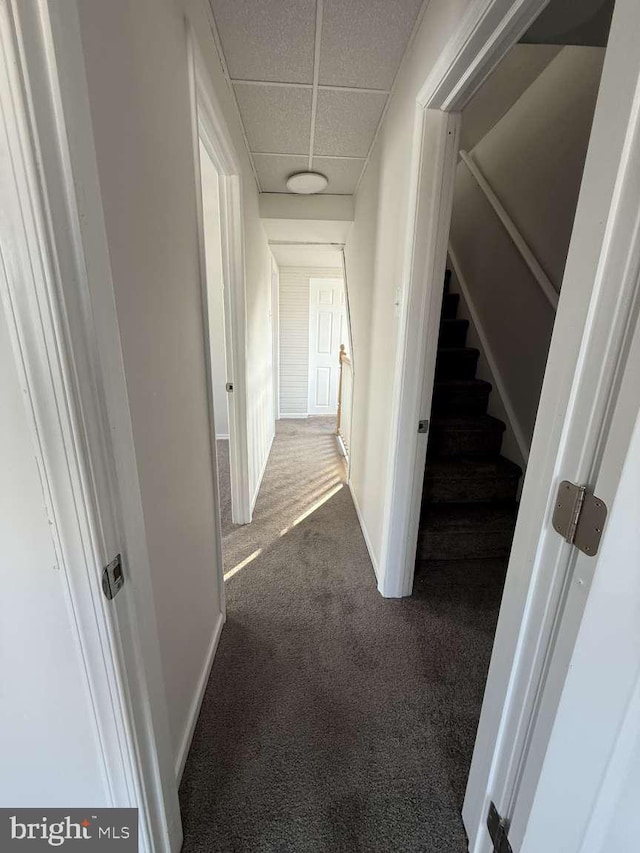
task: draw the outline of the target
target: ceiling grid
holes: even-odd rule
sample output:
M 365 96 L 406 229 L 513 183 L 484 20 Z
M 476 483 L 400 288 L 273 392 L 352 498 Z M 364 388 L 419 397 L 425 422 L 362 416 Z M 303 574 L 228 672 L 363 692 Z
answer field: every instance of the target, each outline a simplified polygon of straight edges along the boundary
M 316 5 L 316 22 L 314 48 L 314 63 L 313 80 L 312 103 L 310 131 L 309 152 L 309 158 L 308 167 L 311 171 L 313 165 L 314 143 L 317 111 L 318 89 L 318 84 L 322 30 L 323 0 L 317 0 Z
M 286 192 L 286 181 L 291 174 L 312 169 L 326 175 L 328 183 L 325 193 L 352 195 L 360 180 L 388 102 L 400 64 L 422 15 L 423 0 L 236 0 L 211 0 L 214 34 L 225 73 L 235 96 L 259 188 L 264 192 Z

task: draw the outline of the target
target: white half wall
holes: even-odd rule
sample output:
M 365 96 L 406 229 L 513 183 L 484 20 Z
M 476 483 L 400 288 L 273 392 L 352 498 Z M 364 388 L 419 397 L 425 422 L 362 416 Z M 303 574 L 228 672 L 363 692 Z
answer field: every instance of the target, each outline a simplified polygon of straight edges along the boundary
M 182 4 L 168 0 L 111 0 L 78 0 L 98 165 L 151 568 L 161 656 L 171 732 L 178 767 L 198 708 L 198 697 L 220 621 L 221 604 L 216 591 L 216 538 L 210 432 L 198 246 L 196 186 L 185 18 L 189 16 L 242 168 L 247 314 L 247 383 L 250 487 L 257 486 L 273 433 L 272 346 L 270 331 L 270 254 L 258 213 L 258 196 L 234 103 L 220 66 L 204 4 L 195 1 Z
M 24 394 L 11 349 L 3 305 L 0 300 L 0 513 L 2 611 L 0 617 L 0 749 L 4 771 L 0 773 L 0 807 L 67 807 L 78 804 L 105 808 L 112 803 L 105 782 L 86 675 L 63 572 L 58 566 L 31 433 L 24 406 Z
M 261 193 L 259 199 L 260 213 L 268 239 L 273 242 L 288 242 L 342 245 L 346 240 L 353 218 L 354 205 L 352 196 L 319 194 L 309 196 L 289 194 L 273 194 Z
M 280 266 L 279 300 L 279 351 L 280 355 L 279 376 L 280 399 L 279 403 L 280 417 L 291 416 L 302 417 L 307 415 L 308 405 L 309 361 L 309 316 L 310 312 L 309 289 L 310 278 L 343 278 L 342 268 L 318 267 L 286 267 Z

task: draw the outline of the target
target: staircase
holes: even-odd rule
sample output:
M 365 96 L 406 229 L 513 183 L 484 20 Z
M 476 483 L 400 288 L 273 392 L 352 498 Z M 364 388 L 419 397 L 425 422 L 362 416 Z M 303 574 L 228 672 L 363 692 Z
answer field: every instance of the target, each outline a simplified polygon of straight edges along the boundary
M 505 424 L 486 413 L 491 387 L 489 383 L 475 377 L 479 350 L 465 346 L 469 321 L 457 318 L 459 295 L 449 291 L 450 273 L 448 269 L 445 279 L 432 410 L 423 493 L 417 556 L 417 566 L 439 561 L 506 560 L 510 551 L 517 511 L 516 495 L 522 471 L 520 467 L 503 457 L 500 453 Z

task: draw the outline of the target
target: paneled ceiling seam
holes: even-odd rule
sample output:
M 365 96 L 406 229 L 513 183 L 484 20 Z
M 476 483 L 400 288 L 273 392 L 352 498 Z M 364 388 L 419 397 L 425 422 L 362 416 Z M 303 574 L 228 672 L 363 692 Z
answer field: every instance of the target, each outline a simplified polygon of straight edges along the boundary
M 415 21 L 400 63 L 398 67 L 384 107 L 379 120 L 374 134 L 361 172 L 353 192 L 355 197 L 368 165 L 378 137 L 379 133 L 384 121 L 396 87 L 401 72 L 405 65 L 408 56 L 430 0 L 424 0 Z
M 313 166 L 313 154 L 317 108 L 318 88 L 320 57 L 322 30 L 323 0 L 316 0 L 316 24 L 314 50 L 313 85 L 309 145 L 309 153 L 308 168 L 311 170 Z
M 319 83 L 323 16 L 323 0 L 316 0 L 316 24 L 314 44 L 313 83 L 289 83 L 281 81 L 243 80 L 231 77 L 212 7 L 212 0 L 204 0 L 214 42 L 227 84 L 231 90 L 240 124 L 242 135 L 259 192 L 263 192 L 256 162 L 254 156 L 264 156 L 259 152 L 252 152 L 235 89 L 235 85 L 254 85 L 266 87 L 270 86 L 297 89 L 312 89 L 312 105 L 310 121 L 308 168 L 313 170 L 315 139 L 319 91 L 387 95 L 380 117 L 376 125 L 372 140 L 365 156 L 322 155 L 322 159 L 348 161 L 361 161 L 363 165 L 351 195 L 356 195 L 372 155 L 381 128 L 386 118 L 386 114 L 401 71 L 404 67 L 429 1 L 423 0 L 392 83 L 389 89 L 353 87 Z M 266 152 L 266 156 L 282 157 L 299 156 L 282 152 Z
M 300 83 L 294 82 L 272 81 L 234 78 L 230 78 L 230 82 L 235 86 L 243 86 L 241 85 L 268 87 L 295 88 L 311 90 L 314 88 L 313 83 Z M 348 92 L 371 94 L 389 94 L 390 90 L 382 89 L 344 86 L 323 84 L 318 84 L 316 89 L 325 91 Z
M 334 85 L 324 84 L 319 84 L 318 87 L 319 90 L 342 92 L 364 93 L 369 94 L 389 94 L 390 90 L 373 88 L 354 87 Z
M 262 190 L 257 170 L 254 162 L 244 124 L 234 88 L 232 84 L 221 40 L 218 31 L 210 0 L 206 0 L 204 4 L 217 55 L 220 62 L 227 85 L 231 93 L 233 101 L 240 124 L 241 132 L 259 194 Z
M 231 83 L 235 86 L 240 85 L 244 85 L 268 87 L 296 88 L 305 89 L 312 89 L 314 84 L 276 81 L 250 80 L 246 79 L 230 78 Z
M 317 156 L 323 159 L 350 160 L 357 160 L 361 161 L 365 160 L 365 156 L 340 155 L 333 155 L 323 154 Z M 252 152 L 255 156 L 277 157 L 290 156 L 305 156 L 297 154 L 294 152 L 267 152 L 256 151 Z

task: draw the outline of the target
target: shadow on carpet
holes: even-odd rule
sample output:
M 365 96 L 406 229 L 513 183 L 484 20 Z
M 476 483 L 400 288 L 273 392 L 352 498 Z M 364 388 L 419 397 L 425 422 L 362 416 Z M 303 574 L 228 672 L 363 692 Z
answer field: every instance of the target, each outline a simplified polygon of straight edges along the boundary
M 414 597 L 401 600 L 381 599 L 348 489 L 344 487 L 307 518 L 278 539 L 227 583 L 228 617 L 211 674 L 180 789 L 186 853 L 208 853 L 212 851 L 300 853 L 352 852 L 459 853 L 468 850 L 460 813 L 497 618 L 501 579 L 495 572 L 469 580 L 468 566 L 433 567 L 418 574 Z

